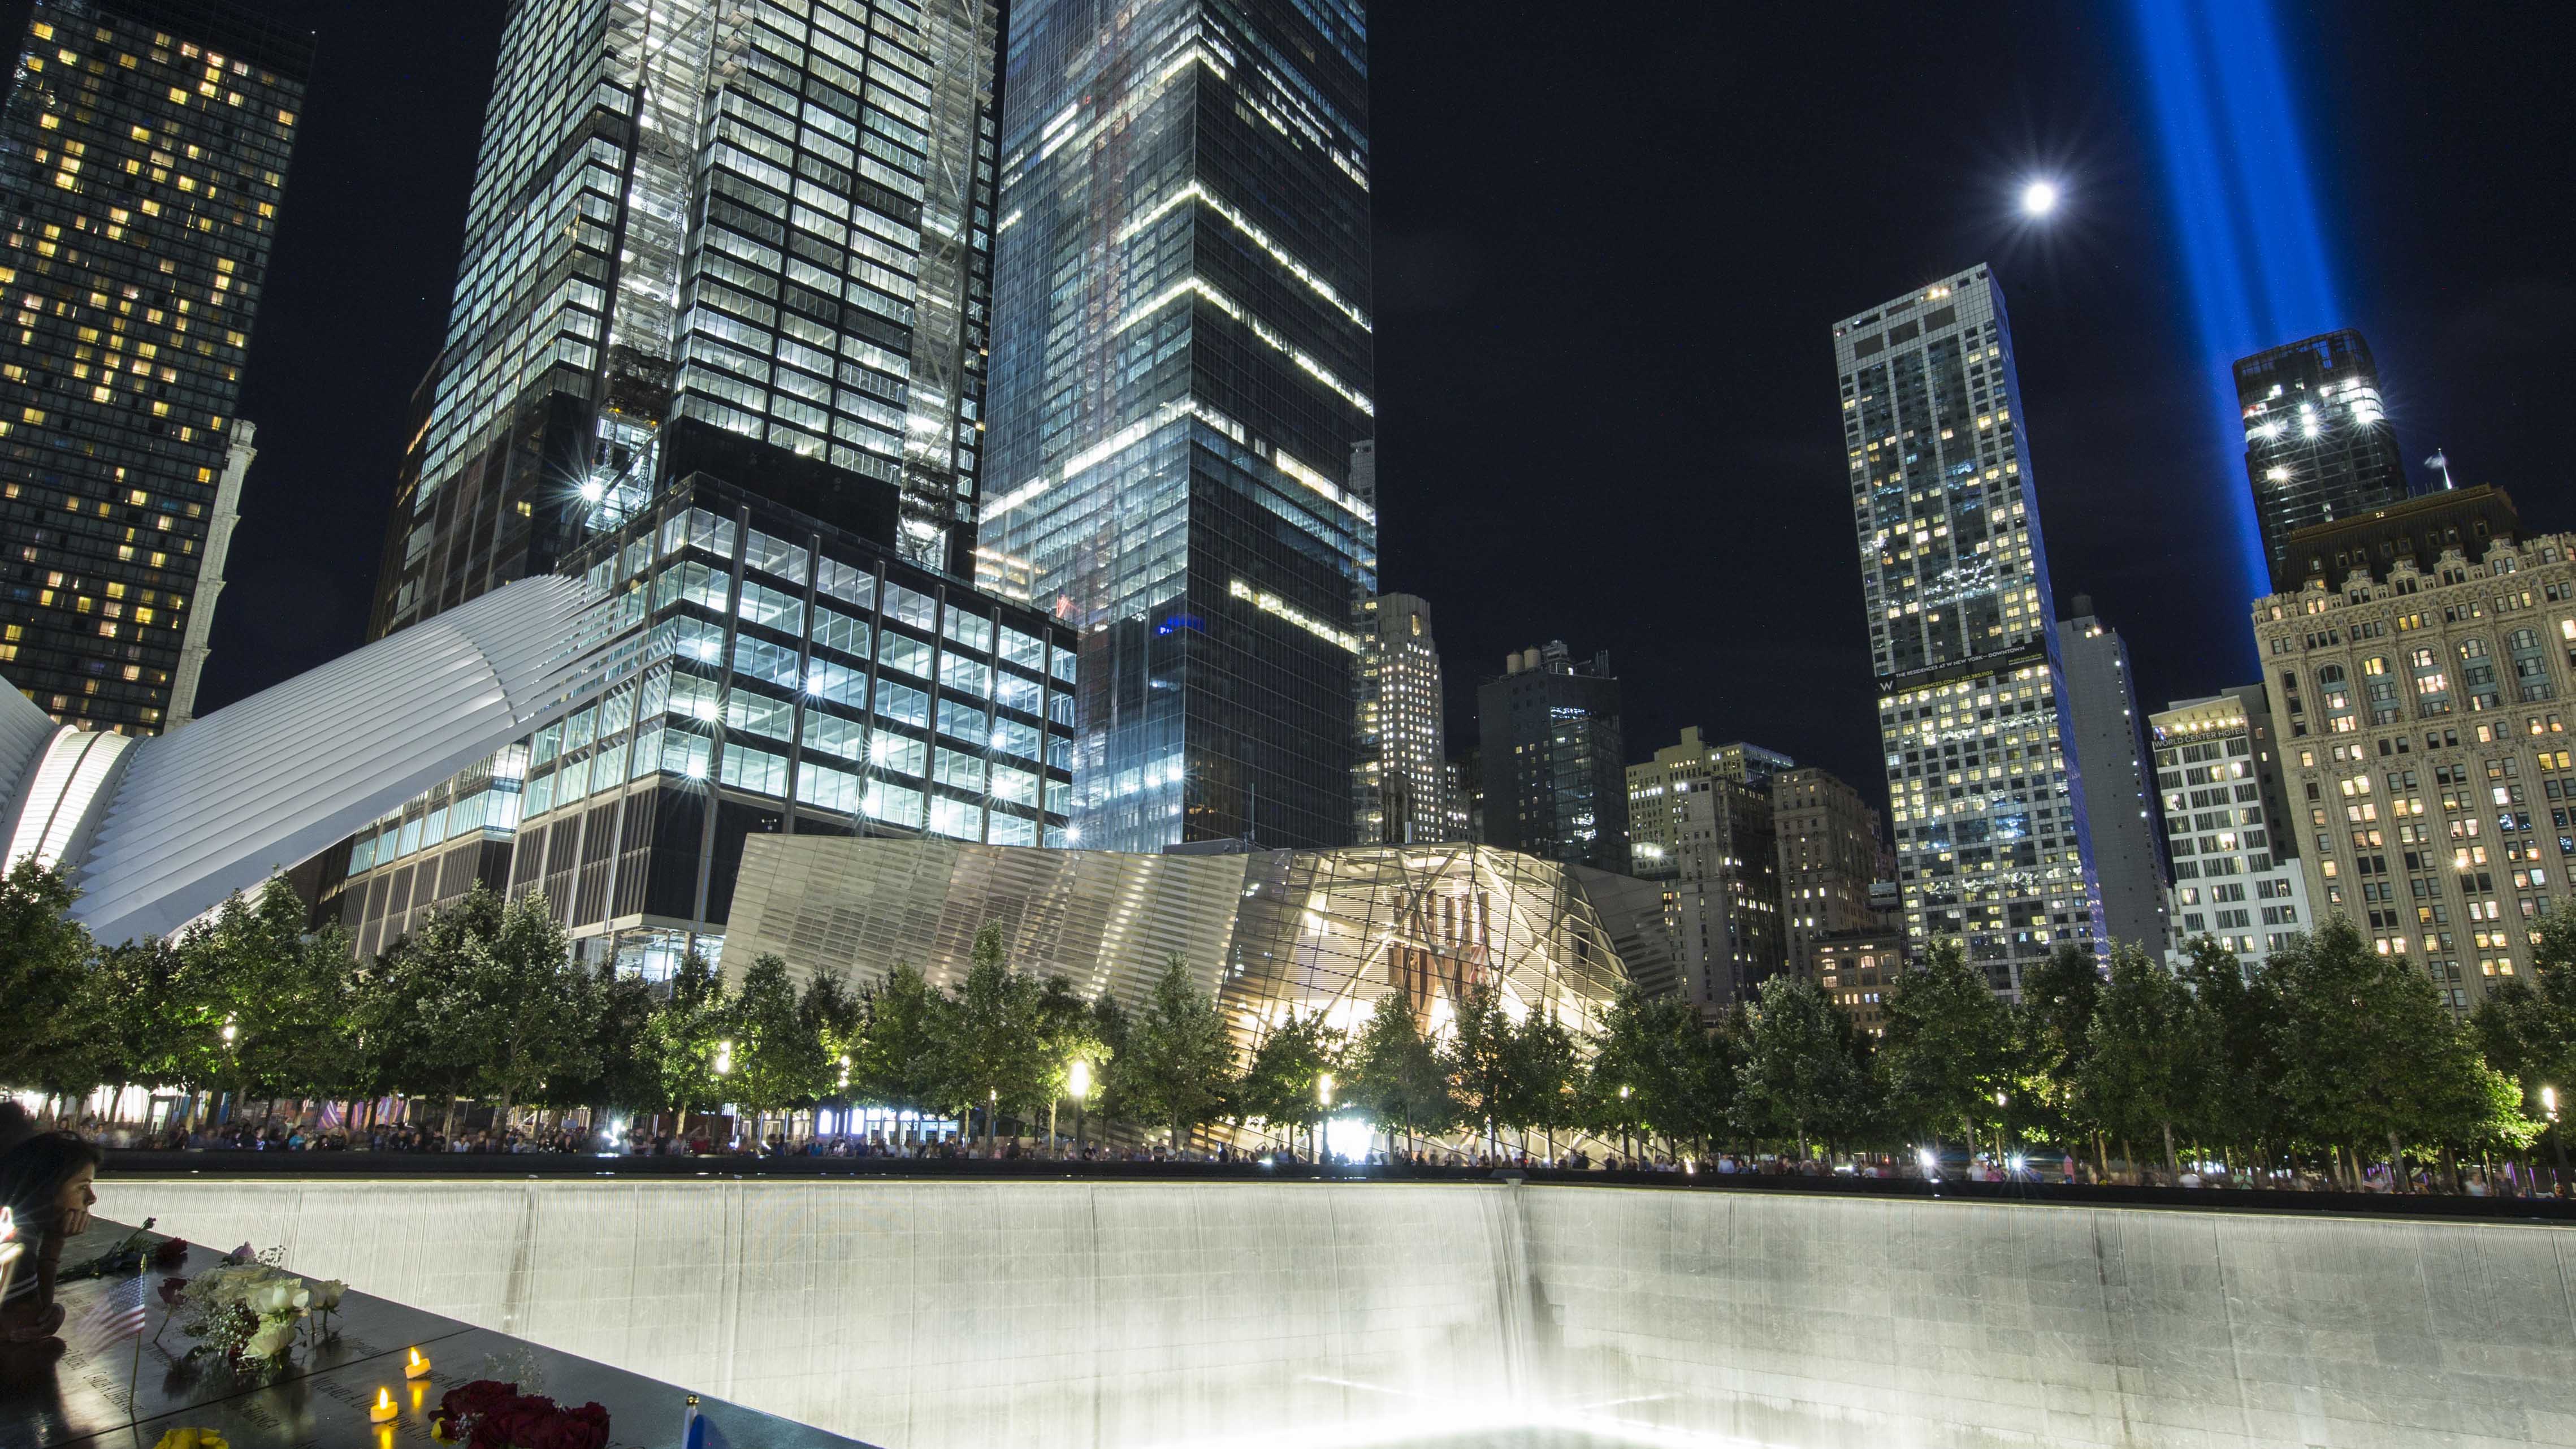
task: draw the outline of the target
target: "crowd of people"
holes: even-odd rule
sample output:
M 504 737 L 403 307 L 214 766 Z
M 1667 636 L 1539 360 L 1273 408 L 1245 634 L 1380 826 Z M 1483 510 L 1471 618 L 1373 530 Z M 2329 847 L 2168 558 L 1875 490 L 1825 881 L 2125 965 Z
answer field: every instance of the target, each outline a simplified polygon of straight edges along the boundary
M 751 1136 L 734 1118 L 647 1119 L 596 1132 L 575 1117 L 502 1128 L 461 1124 L 452 1135 L 438 1123 L 383 1122 L 358 1126 L 308 1109 L 276 1117 L 154 1128 L 81 1117 L 45 1124 L 98 1148 L 117 1150 L 528 1154 L 604 1156 L 735 1156 L 870 1159 L 1313 1165 L 1315 1153 L 1296 1139 L 1264 1145 L 1173 1148 L 1164 1144 L 1110 1144 L 1025 1137 L 960 1137 L 950 1122 L 886 1131 Z M 2300 1191 L 2351 1190 L 2313 1167 L 2285 1164 L 2259 1169 L 2216 1162 L 2186 1162 L 2171 1166 L 2090 1161 L 2078 1154 L 1851 1154 L 1818 1157 L 1726 1150 L 1703 1156 L 1647 1151 L 1615 1144 L 1598 1151 L 1580 1144 L 1552 1154 L 1459 1147 L 1377 1147 L 1356 1155 L 1330 1155 L 1331 1165 L 1363 1169 L 1540 1169 L 1693 1175 L 1889 1179 Z M 2361 1191 L 2535 1198 L 2561 1195 L 2553 1175 L 2516 1164 L 2461 1164 L 2455 1183 L 2421 1167 L 2400 1179 L 2382 1162 L 2361 1169 Z

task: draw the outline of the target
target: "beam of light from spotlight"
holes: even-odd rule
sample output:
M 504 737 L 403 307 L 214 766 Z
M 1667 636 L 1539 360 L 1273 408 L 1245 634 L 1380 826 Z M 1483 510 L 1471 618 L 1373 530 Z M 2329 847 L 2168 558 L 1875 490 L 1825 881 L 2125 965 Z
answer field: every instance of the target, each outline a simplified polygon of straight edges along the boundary
M 2191 298 L 2221 456 L 2235 461 L 2243 454 L 2242 421 L 2230 370 L 2235 358 L 2346 325 L 2310 179 L 2306 142 L 2292 111 L 2293 80 L 2282 57 L 2272 0 L 2131 0 L 2172 215 Z M 2269 592 L 2268 569 L 2250 489 L 2239 468 L 2220 470 L 2220 517 L 2233 518 L 2246 598 Z

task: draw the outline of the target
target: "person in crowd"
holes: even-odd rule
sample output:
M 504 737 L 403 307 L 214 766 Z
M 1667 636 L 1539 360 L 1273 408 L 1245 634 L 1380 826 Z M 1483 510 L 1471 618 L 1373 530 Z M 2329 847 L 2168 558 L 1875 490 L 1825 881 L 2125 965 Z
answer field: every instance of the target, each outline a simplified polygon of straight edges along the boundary
M 0 1203 L 9 1209 L 17 1237 L 31 1246 L 10 1280 L 5 1301 L 0 1301 L 0 1342 L 28 1345 L 54 1337 L 62 1325 L 65 1310 L 55 1300 L 56 1279 L 65 1242 L 87 1230 L 96 1198 L 91 1185 L 104 1156 L 100 1149 L 67 1132 L 31 1135 L 0 1156 Z

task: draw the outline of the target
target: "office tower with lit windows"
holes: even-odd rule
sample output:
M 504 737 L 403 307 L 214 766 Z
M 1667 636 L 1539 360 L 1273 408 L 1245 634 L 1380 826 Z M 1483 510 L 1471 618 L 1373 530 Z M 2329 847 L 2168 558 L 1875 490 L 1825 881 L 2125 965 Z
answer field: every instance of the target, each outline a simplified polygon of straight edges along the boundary
M 1664 883 L 1665 915 L 1679 969 L 1679 991 L 1711 1026 L 1733 1005 L 1751 1000 L 1760 984 L 1783 969 L 1784 945 L 1775 817 L 1770 789 L 1721 776 L 1678 779 L 1668 788 L 1667 811 L 1674 845 L 1671 878 Z
M 1364 601 L 1359 610 L 1358 764 L 1354 772 L 1355 835 L 1360 844 L 1405 844 L 1465 838 L 1452 828 L 1449 800 L 1452 789 L 1444 757 L 1443 681 L 1426 601 L 1408 594 L 1381 594 Z
M 446 343 L 415 400 L 416 432 L 401 469 L 371 631 L 379 636 L 517 578 L 552 570 L 589 530 L 607 528 L 720 455 L 731 483 L 759 492 L 771 472 L 801 480 L 793 506 L 825 523 L 864 525 L 882 483 L 899 490 L 903 555 L 935 569 L 963 570 L 981 467 L 982 365 L 989 294 L 995 5 L 983 0 L 601 0 L 590 5 L 513 4 L 486 115 Z
M 1358 602 L 1376 591 L 1376 509 L 1355 443 L 1374 437 L 1366 28 L 1357 0 L 1022 0 L 1011 7 L 997 237 L 989 499 L 981 518 L 978 577 L 997 588 L 1022 575 L 1032 601 L 1083 632 L 1078 819 L 1085 844 L 1147 851 L 1186 841 L 1245 838 L 1278 847 L 1337 846 L 1351 838 Z
M 2167 959 L 2179 967 L 2203 937 L 2218 942 L 2249 972 L 2315 925 L 2298 847 L 2301 831 L 2290 807 L 2266 689 L 2258 682 L 2204 698 L 2180 701 L 2150 716 L 2163 818 L 2173 859 L 2170 909 L 2175 931 Z
M 2140 946 L 2153 959 L 2162 959 L 2169 941 L 2167 866 L 2156 792 L 2126 645 L 2122 635 L 2094 615 L 2090 596 L 2076 595 L 2071 616 L 2058 622 L 2060 654 L 2076 753 L 2084 780 L 2090 839 L 2104 922 L 2109 941 Z
M 1814 980 L 1817 939 L 1830 935 L 1868 930 L 1877 924 L 1871 910 L 1871 886 L 1892 870 L 1878 813 L 1852 785 L 1822 768 L 1789 768 L 1770 781 L 1786 968 Z
M 1767 792 L 1776 776 L 1793 768 L 1795 763 L 1785 755 L 1743 742 L 1710 744 L 1699 726 L 1684 727 L 1676 744 L 1658 749 L 1650 761 L 1625 767 L 1630 859 L 1626 871 L 1642 879 L 1669 880 L 1678 873 L 1680 833 L 1672 807 L 1679 785 L 1699 780 L 1718 779 Z
M 2386 415 L 2379 377 L 2369 347 L 2359 333 L 2346 328 L 2238 359 L 2232 369 L 2243 416 L 2247 473 L 2275 589 L 2295 590 L 2302 580 L 2286 553 L 2286 540 L 2297 530 L 2347 518 L 2406 499 L 2409 492 L 2400 449 Z
M 1985 266 L 1976 266 L 1843 320 L 1833 327 L 1847 459 L 1905 916 L 1914 954 L 1954 941 L 1999 992 L 2018 993 L 2022 971 L 2068 941 L 2093 950 L 2104 936 L 2044 551 L 2004 297 Z
M 2543 915 L 2567 901 L 2576 858 L 2576 661 L 2576 534 L 2524 532 L 2508 494 L 2485 485 L 2435 493 L 2292 535 L 2290 557 L 2317 561 L 2299 589 L 2255 601 L 2251 616 L 2311 905 L 2320 916 L 2342 915 L 2369 934 L 2375 951 L 2416 965 L 2458 1012 L 2471 1011 L 2503 982 L 2530 979 Z
M 249 436 L 234 412 L 312 58 L 311 35 L 225 0 L 37 0 L 0 121 L 0 286 L 6 293 L 0 344 L 0 582 L 0 674 L 57 720 L 126 733 L 157 733 L 194 694 L 190 625 L 213 601 L 205 585 L 223 481 Z
M 1483 681 L 1478 692 L 1480 746 L 1478 752 L 1484 842 L 1558 861 L 1617 872 L 1628 870 L 1630 858 L 1619 681 L 1611 672 L 1606 650 L 1587 661 L 1575 661 L 1561 640 L 1507 655 L 1505 675 Z

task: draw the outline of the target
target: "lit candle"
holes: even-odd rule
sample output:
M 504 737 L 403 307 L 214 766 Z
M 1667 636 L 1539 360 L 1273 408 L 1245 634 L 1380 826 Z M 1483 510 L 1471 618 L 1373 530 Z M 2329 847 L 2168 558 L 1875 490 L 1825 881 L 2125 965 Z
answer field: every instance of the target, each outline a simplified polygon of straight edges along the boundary
M 431 1370 L 431 1361 L 422 1355 L 419 1349 L 415 1346 L 409 1350 L 409 1358 L 403 1369 L 407 1379 L 416 1379 L 426 1376 Z
M 388 1423 L 396 1417 L 398 1409 L 391 1397 L 389 1388 L 380 1386 L 378 1400 L 370 1407 L 369 1416 L 372 1423 Z

